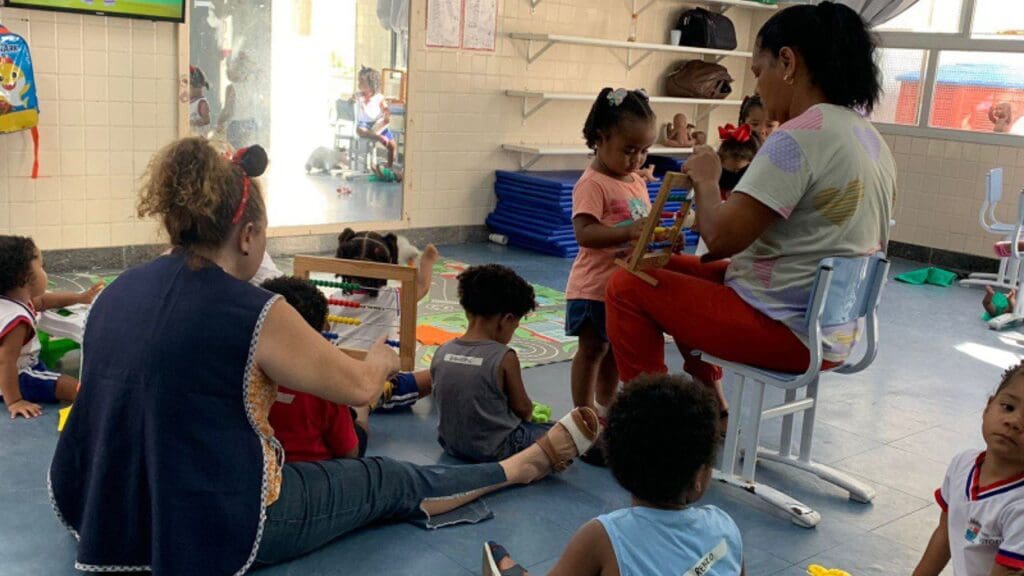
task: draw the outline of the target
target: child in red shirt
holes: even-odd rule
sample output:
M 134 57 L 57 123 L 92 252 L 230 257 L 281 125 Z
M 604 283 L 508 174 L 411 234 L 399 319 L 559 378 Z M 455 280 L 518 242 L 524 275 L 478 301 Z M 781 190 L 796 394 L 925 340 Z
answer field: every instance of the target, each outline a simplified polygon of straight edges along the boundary
M 269 420 L 275 435 L 284 449 L 286 462 L 319 461 L 337 458 L 355 458 L 365 455 L 367 434 L 362 425 L 354 422 L 351 410 L 348 406 L 336 404 L 302 392 L 279 386 L 277 400 L 271 409 Z M 265 281 L 261 286 L 265 289 L 283 296 L 314 329 L 321 330 L 325 329 L 328 306 L 326 298 L 316 287 L 301 278 L 283 276 Z

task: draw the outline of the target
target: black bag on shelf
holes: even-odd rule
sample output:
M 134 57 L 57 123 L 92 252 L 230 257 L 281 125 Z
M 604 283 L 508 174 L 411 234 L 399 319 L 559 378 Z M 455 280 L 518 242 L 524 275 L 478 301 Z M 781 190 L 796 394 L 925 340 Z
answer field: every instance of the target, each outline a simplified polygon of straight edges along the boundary
M 681 31 L 680 46 L 686 46 L 728 50 L 736 50 L 737 42 L 735 28 L 731 20 L 722 14 L 714 13 L 702 8 L 693 8 L 682 13 L 677 24 L 677 29 Z
M 665 94 L 671 97 L 685 98 L 724 99 L 731 93 L 731 84 L 733 80 L 727 69 L 719 64 L 697 60 L 686 60 L 673 65 L 666 77 L 665 86 Z

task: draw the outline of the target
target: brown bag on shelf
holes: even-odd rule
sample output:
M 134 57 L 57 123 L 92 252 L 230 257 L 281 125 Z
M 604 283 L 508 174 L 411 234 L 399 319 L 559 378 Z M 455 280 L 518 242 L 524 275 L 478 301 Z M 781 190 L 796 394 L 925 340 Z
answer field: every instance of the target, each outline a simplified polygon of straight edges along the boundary
M 665 91 L 668 96 L 683 98 L 725 99 L 731 92 L 731 84 L 733 80 L 727 69 L 719 64 L 697 60 L 686 60 L 674 65 L 667 75 Z

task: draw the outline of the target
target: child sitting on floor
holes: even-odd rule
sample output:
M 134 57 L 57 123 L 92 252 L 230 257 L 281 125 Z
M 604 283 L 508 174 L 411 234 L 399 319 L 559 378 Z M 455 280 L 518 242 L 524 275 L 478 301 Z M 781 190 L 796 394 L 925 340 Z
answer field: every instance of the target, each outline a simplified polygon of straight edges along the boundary
M 512 270 L 503 266 L 492 264 L 468 268 L 458 276 L 459 301 L 470 323 L 464 335 L 441 346 L 434 354 L 431 368 L 434 384 L 434 399 L 439 411 L 438 441 L 450 455 L 474 462 L 499 461 L 523 450 L 545 434 L 551 426 L 532 423 L 533 403 L 526 392 L 517 353 L 508 346 L 523 316 L 536 308 L 534 289 Z
M 0 395 L 6 405 L 12 419 L 18 416 L 32 418 L 43 414 L 39 403 L 74 402 L 80 384 L 76 378 L 51 371 L 39 358 L 41 346 L 37 333 L 36 314 L 48 309 L 61 308 L 75 304 L 91 304 L 104 285 L 101 281 L 82 293 L 59 293 L 47 292 L 48 276 L 43 268 L 42 255 L 31 238 L 17 236 L 0 236 Z
M 940 489 L 936 490 L 935 497 L 942 510 L 939 522 L 913 576 L 937 576 L 951 560 L 956 576 L 998 576 L 1012 574 L 1024 569 L 1024 362 L 1007 369 L 993 397 L 989 399 L 983 414 L 982 433 L 987 449 L 966 451 L 953 458 Z
M 632 494 L 632 506 L 603 515 L 583 525 L 573 537 L 550 574 L 588 576 L 619 574 L 623 576 L 697 574 L 708 576 L 733 576 L 744 573 L 740 530 L 729 515 L 713 505 L 697 505 L 710 484 L 718 432 L 719 406 L 712 392 L 687 377 L 644 375 L 627 384 L 610 409 L 607 428 L 604 432 L 605 457 L 617 482 Z M 503 547 L 489 541 L 485 546 L 484 574 L 488 576 L 522 576 L 528 574 L 511 559 Z
M 398 340 L 400 301 L 399 288 L 388 286 L 385 280 L 354 277 L 343 281 L 359 284 L 360 290 L 337 290 L 330 298 L 358 304 L 359 307 L 336 307 L 337 315 L 360 319 L 360 325 L 332 323 L 329 330 L 338 336 L 336 343 L 342 346 L 360 349 L 368 348 L 381 337 Z M 422 300 L 430 291 L 433 268 L 440 256 L 436 248 L 431 244 L 420 254 L 402 248 L 398 237 L 393 234 L 382 235 L 374 232 L 356 232 L 346 228 L 339 236 L 335 257 L 340 259 L 359 260 L 398 265 L 401 253 L 410 252 L 409 256 L 420 259 L 417 271 L 417 301 Z M 420 398 L 432 394 L 431 374 L 427 369 L 413 372 L 400 372 L 394 376 L 386 387 L 380 403 L 375 409 L 389 410 L 410 407 Z M 365 414 L 360 410 L 360 421 Z
M 367 428 L 360 423 L 354 424 L 353 413 L 349 407 L 333 403 L 306 393 L 279 386 L 277 398 L 270 411 L 269 422 L 284 450 L 286 462 L 319 461 L 337 458 L 355 458 L 365 455 L 367 439 Z M 321 331 L 325 328 L 328 308 L 327 300 L 321 291 L 306 280 L 290 276 L 281 276 L 261 283 L 264 289 L 281 295 L 314 329 Z

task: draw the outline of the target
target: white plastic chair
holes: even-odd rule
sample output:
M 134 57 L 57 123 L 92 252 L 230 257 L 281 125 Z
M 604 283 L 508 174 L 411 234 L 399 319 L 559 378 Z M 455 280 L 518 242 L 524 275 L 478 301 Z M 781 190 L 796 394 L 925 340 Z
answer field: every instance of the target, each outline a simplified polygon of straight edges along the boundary
M 376 163 L 376 147 L 372 141 L 358 136 L 356 119 L 358 114 L 355 102 L 345 99 L 337 99 L 335 106 L 335 114 L 334 127 L 335 131 L 334 144 L 336 149 L 347 149 L 349 168 L 342 174 L 346 178 L 354 178 L 371 174 L 370 167 Z
M 1024 239 L 1024 189 L 1019 193 L 1018 214 L 1018 222 L 1009 236 L 1010 255 L 1003 260 L 1009 261 L 1006 267 L 1017 271 L 1016 285 L 1021 285 L 1024 280 L 1024 267 L 1022 261 L 1021 243 Z M 987 325 L 994 330 L 1003 330 L 1021 325 L 1024 321 L 1024 298 L 1018 296 L 1012 310 L 989 320 Z
M 810 354 L 809 369 L 803 374 L 775 372 L 735 363 L 699 353 L 704 361 L 722 367 L 726 380 L 732 383 L 731 403 L 733 416 L 729 421 L 720 467 L 715 473 L 715 479 L 757 495 L 768 503 L 786 512 L 796 524 L 812 528 L 821 520 L 818 512 L 783 493 L 755 480 L 757 458 L 769 460 L 807 471 L 849 492 L 851 500 L 867 503 L 875 497 L 875 490 L 870 486 L 838 470 L 814 461 L 811 456 L 822 359 L 822 328 L 857 322 L 866 324 L 864 338 L 867 349 L 859 361 L 846 363 L 828 371 L 849 374 L 862 371 L 872 363 L 877 353 L 879 333 L 876 312 L 890 264 L 883 254 L 856 258 L 827 258 L 820 262 L 807 316 L 807 326 Z M 765 420 L 783 417 L 779 451 L 770 451 L 759 448 L 760 427 Z M 783 404 L 765 410 L 766 385 L 785 390 L 785 399 Z M 803 423 L 798 455 L 792 455 L 794 413 L 803 412 Z M 740 435 L 743 444 L 742 471 L 738 466 Z M 741 406 L 746 392 L 749 410 L 744 418 Z M 797 399 L 799 389 L 805 389 L 804 397 Z
M 1004 236 L 1004 240 L 1011 240 L 1018 223 L 1004 223 L 999 221 L 995 214 L 997 206 L 1001 199 L 1003 186 L 1003 168 L 996 168 L 989 171 L 986 177 L 986 197 L 979 211 L 979 223 L 987 232 Z M 961 281 L 961 285 L 970 286 L 991 286 L 995 288 L 1016 289 L 1018 285 L 1018 271 L 1020 264 L 1019 260 L 1011 258 L 1000 258 L 1000 264 L 998 273 L 973 273 Z

